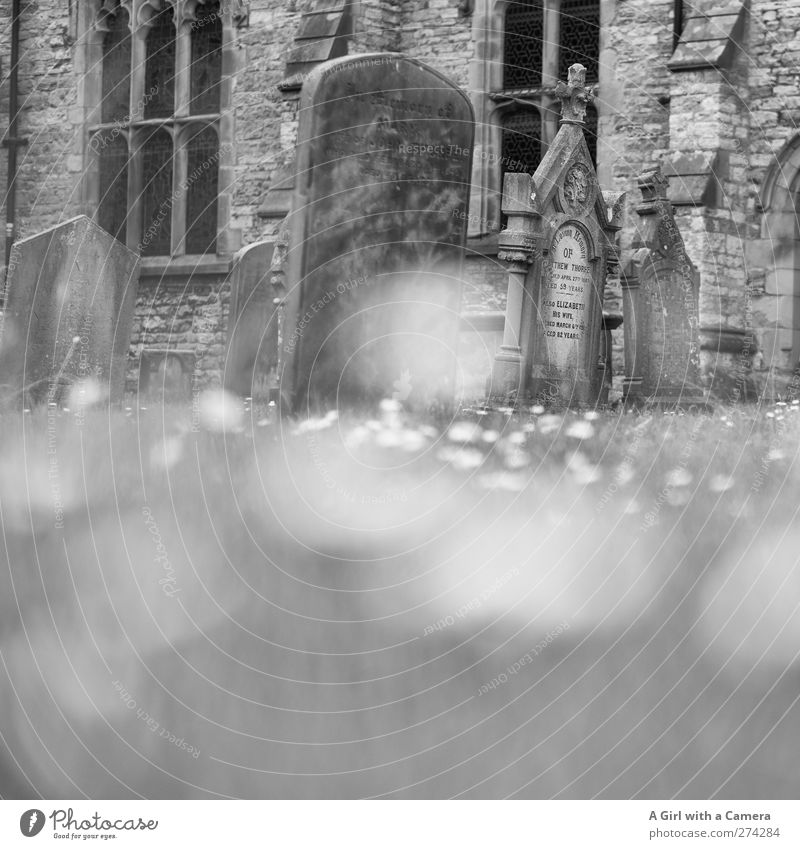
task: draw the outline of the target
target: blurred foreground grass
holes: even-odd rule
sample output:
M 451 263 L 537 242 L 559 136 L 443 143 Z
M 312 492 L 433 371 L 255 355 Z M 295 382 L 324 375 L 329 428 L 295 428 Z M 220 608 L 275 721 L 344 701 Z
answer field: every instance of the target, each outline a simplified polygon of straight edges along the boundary
M 249 796 L 253 797 L 454 796 L 780 798 L 799 795 L 800 600 L 798 503 L 800 415 L 797 404 L 719 409 L 710 414 L 566 414 L 463 411 L 452 421 L 410 419 L 394 401 L 366 416 L 338 415 L 278 422 L 227 397 L 208 395 L 199 409 L 43 410 L 0 418 L 0 514 L 4 542 L 0 572 L 0 756 L 4 763 L 0 794 L 70 798 Z

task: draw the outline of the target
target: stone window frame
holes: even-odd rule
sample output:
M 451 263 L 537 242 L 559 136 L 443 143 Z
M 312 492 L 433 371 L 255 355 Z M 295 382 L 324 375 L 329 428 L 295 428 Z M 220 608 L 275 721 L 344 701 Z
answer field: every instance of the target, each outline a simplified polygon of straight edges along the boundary
M 206 0 L 92 0 L 81 5 L 79 25 L 82 36 L 82 73 L 79 95 L 84 131 L 84 165 L 81 196 L 84 212 L 102 226 L 98 218 L 100 199 L 100 145 L 92 145 L 92 139 L 99 132 L 115 132 L 126 139 L 129 150 L 127 192 L 129 212 L 125 243 L 130 248 L 139 252 L 144 234 L 140 209 L 143 154 L 141 134 L 159 124 L 173 137 L 172 196 L 170 200 L 171 241 L 169 254 L 143 257 L 143 266 L 176 263 L 212 264 L 220 257 L 229 259 L 238 246 L 229 225 L 234 174 L 234 132 L 231 105 L 231 78 L 234 72 L 232 47 L 241 14 L 237 3 L 221 2 L 222 44 L 219 111 L 208 115 L 191 115 L 191 33 L 196 14 Z M 185 250 L 187 192 L 188 142 L 203 127 L 214 129 L 218 142 L 216 161 L 217 171 L 216 250 L 203 254 L 187 254 Z M 146 36 L 155 17 L 167 4 L 173 7 L 176 32 L 175 108 L 167 119 L 144 119 Z M 106 33 L 102 20 L 117 6 L 125 8 L 132 31 L 130 109 L 124 121 L 102 122 L 102 102 L 103 44 Z
M 527 108 L 536 109 L 541 117 L 541 144 L 544 151 L 551 144 L 558 130 L 560 109 L 553 95 L 558 80 L 561 48 L 560 39 L 561 0 L 542 0 L 544 11 L 541 87 L 528 90 L 507 90 L 503 88 L 504 67 L 505 17 L 510 0 L 475 0 L 472 28 L 474 51 L 469 70 L 469 83 L 476 119 L 472 183 L 473 187 L 468 234 L 473 239 L 497 234 L 501 221 L 500 203 L 504 170 L 502 159 L 504 117 L 514 111 Z M 599 127 L 602 112 L 599 98 L 595 103 Z M 603 31 L 602 21 L 603 3 L 597 0 L 601 16 L 600 39 Z M 604 75 L 600 67 L 600 85 Z M 603 47 L 599 44 L 598 55 Z
M 750 308 L 762 318 L 757 324 L 762 335 L 761 348 L 766 365 L 782 367 L 781 358 L 788 360 L 788 369 L 794 369 L 800 361 L 800 131 L 790 136 L 775 156 L 764 176 L 756 208 L 760 215 L 760 235 L 748 241 L 746 254 L 751 273 L 761 279 L 761 291 L 756 293 Z M 745 315 L 746 330 L 752 322 L 752 316 Z M 772 343 L 762 337 L 766 334 Z

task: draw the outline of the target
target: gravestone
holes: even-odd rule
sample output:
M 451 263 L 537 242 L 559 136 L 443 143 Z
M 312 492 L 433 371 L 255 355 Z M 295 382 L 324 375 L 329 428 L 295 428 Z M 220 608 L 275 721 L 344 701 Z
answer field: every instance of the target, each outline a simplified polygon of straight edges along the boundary
M 504 344 L 496 359 L 493 392 L 528 396 L 551 406 L 594 405 L 601 401 L 607 362 L 600 357 L 604 336 L 602 311 L 607 265 L 615 253 L 620 195 L 610 210 L 600 189 L 584 135 L 585 110 L 594 95 L 585 85 L 585 68 L 577 63 L 569 68 L 569 82 L 559 82 L 555 93 L 562 103 L 562 116 L 559 130 L 524 193 L 519 180 L 504 191 L 504 203 L 509 205 L 509 223 L 518 219 L 517 230 L 501 232 L 500 243 L 510 268 Z
M 14 243 L 9 264 L 6 293 L 6 305 L 0 347 L 0 399 L 8 403 L 34 403 L 61 398 L 65 386 L 82 379 L 94 378 L 112 400 L 119 400 L 124 394 L 126 364 L 138 281 L 139 257 L 84 215 Z
M 468 96 L 432 68 L 399 54 L 370 54 L 334 60 L 317 67 L 304 82 L 300 110 L 296 184 L 292 208 L 281 388 L 296 407 L 345 399 L 355 401 L 391 397 L 398 391 L 406 404 L 413 405 L 452 397 L 460 319 L 462 255 L 466 237 L 474 120 Z
M 272 263 L 277 241 L 272 239 L 258 242 L 244 248 L 237 254 L 231 273 L 231 304 L 227 329 L 228 337 L 223 379 L 224 387 L 244 397 L 268 399 L 270 389 L 276 379 L 278 364 L 278 313 L 275 300 L 280 293 L 273 284 Z
M 638 182 L 644 200 L 637 208 L 639 221 L 636 235 L 632 244 L 632 256 L 623 278 L 626 374 L 623 386 L 624 399 L 632 403 L 646 403 L 664 406 L 705 404 L 704 393 L 701 386 L 699 356 L 699 275 L 687 254 L 675 221 L 672 206 L 667 197 L 668 182 L 659 167 L 641 175 Z

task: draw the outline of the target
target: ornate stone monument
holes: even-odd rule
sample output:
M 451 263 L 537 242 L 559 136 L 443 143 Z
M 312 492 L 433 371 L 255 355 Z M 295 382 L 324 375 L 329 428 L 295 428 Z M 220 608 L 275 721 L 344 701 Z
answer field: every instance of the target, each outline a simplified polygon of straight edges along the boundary
M 304 82 L 299 115 L 297 173 L 292 207 L 280 394 L 290 396 L 294 407 L 392 397 L 395 382 L 402 377 L 409 388 L 402 401 L 412 406 L 452 397 L 460 323 L 461 269 L 467 227 L 474 121 L 472 107 L 466 94 L 433 69 L 399 54 L 369 54 L 334 60 L 318 66 Z
M 699 345 L 699 275 L 686 252 L 683 240 L 675 223 L 672 206 L 667 197 L 668 182 L 658 167 L 641 175 L 638 182 L 644 200 L 637 208 L 639 224 L 632 248 L 632 256 L 626 267 L 622 282 L 624 313 L 626 374 L 623 387 L 625 400 L 634 403 L 648 403 L 663 406 L 705 404 L 705 399 L 700 380 Z
M 619 224 L 612 213 L 599 189 L 583 130 L 587 104 L 595 95 L 585 86 L 585 68 L 577 63 L 569 68 L 569 82 L 557 84 L 556 95 L 563 103 L 560 129 L 524 193 L 518 175 L 508 175 L 503 198 L 510 225 L 500 238 L 501 252 L 511 264 L 504 344 L 497 356 L 492 394 L 516 392 L 552 406 L 593 405 L 600 400 L 606 369 L 605 359 L 601 360 L 601 345 L 604 341 L 602 306 L 607 262 L 614 253 Z M 520 224 L 523 217 L 515 207 L 527 202 L 527 224 Z M 532 255 L 531 270 L 525 277 L 523 267 Z

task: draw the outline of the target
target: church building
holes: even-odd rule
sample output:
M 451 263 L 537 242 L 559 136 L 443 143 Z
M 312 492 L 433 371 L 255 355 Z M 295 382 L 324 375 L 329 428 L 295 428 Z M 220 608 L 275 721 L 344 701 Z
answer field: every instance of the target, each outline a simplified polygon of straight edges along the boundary
M 554 88 L 576 61 L 598 88 L 586 120 L 586 135 L 602 189 L 625 193 L 619 274 L 608 281 L 607 301 L 619 300 L 635 226 L 639 176 L 660 163 L 687 251 L 700 275 L 699 333 L 704 380 L 720 398 L 754 397 L 754 392 L 786 393 L 800 357 L 800 4 L 795 0 L 0 0 L 0 183 L 4 188 L 6 264 L 14 241 L 83 213 L 142 256 L 130 360 L 133 389 L 141 371 L 168 368 L 175 381 L 220 382 L 231 299 L 230 274 L 238 252 L 249 245 L 278 237 L 292 198 L 298 106 L 305 76 L 321 62 L 346 55 L 392 51 L 426 62 L 465 90 L 473 105 L 476 121 L 463 302 L 465 339 L 478 332 L 489 348 L 500 343 L 508 271 L 498 256 L 503 177 L 512 170 L 533 173 L 558 131 L 559 107 Z M 621 387 L 623 330 L 614 330 L 616 387 Z

